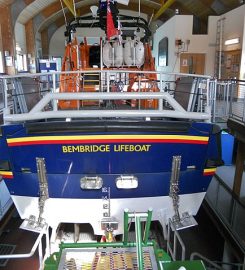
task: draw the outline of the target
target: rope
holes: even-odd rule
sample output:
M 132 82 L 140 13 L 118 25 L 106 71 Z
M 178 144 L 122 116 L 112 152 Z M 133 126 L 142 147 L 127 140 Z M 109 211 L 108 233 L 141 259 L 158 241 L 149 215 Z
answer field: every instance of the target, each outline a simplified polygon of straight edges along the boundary
M 66 26 L 67 25 L 67 21 L 65 13 L 64 8 L 62 1 L 63 0 L 60 0 L 61 5 L 64 17 L 65 21 Z
M 76 12 L 75 1 L 76 0 L 73 0 L 73 6 L 74 8 L 75 20 L 77 16 Z

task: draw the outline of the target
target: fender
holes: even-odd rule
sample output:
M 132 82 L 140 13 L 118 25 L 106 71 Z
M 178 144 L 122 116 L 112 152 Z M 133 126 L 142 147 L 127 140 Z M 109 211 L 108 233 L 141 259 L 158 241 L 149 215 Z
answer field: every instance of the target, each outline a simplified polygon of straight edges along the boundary
M 106 67 L 110 67 L 112 64 L 113 56 L 112 52 L 112 48 L 111 44 L 108 41 L 104 44 L 103 49 L 102 55 L 103 59 L 103 63 L 104 63 Z
M 145 56 L 144 47 L 143 43 L 140 41 L 136 41 L 135 52 L 136 56 L 135 54 L 135 63 L 137 67 L 139 67 L 143 65 L 144 63 Z
M 113 44 L 114 52 L 114 66 L 118 67 L 122 66 L 123 62 L 123 48 L 122 44 L 121 44 L 117 41 Z
M 130 66 L 134 64 L 134 40 L 129 40 L 129 39 L 125 42 L 124 47 L 123 53 L 124 63 L 128 66 Z

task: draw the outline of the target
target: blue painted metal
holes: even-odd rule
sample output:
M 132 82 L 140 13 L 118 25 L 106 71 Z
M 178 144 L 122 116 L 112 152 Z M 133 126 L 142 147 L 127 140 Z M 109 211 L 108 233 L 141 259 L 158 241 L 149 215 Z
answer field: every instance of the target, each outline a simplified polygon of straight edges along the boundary
M 105 152 L 83 153 L 78 152 L 70 153 L 62 153 L 62 144 L 21 145 L 8 147 L 6 140 L 12 138 L 50 136 L 60 136 L 62 134 L 53 132 L 37 133 L 29 135 L 24 125 L 10 125 L 2 127 L 2 136 L 0 139 L 1 155 L 1 159 L 10 161 L 13 179 L 5 180 L 9 190 L 12 195 L 28 196 L 39 196 L 39 189 L 36 166 L 36 157 L 41 157 L 45 158 L 49 189 L 49 197 L 54 198 L 101 198 L 101 190 L 95 190 L 85 191 L 80 188 L 80 179 L 84 176 L 100 176 L 103 180 L 103 186 L 110 186 L 111 192 L 111 198 L 132 198 L 162 196 L 167 196 L 169 193 L 169 186 L 172 160 L 172 156 L 177 155 L 181 155 L 182 159 L 179 186 L 180 190 L 179 194 L 186 194 L 206 191 L 212 176 L 204 176 L 203 173 L 207 159 L 212 158 L 218 158 L 217 143 L 215 139 L 215 134 L 212 134 L 213 125 L 206 123 L 192 123 L 188 131 L 175 133 L 166 131 L 162 132 L 115 132 L 111 133 L 107 132 L 83 132 L 82 135 L 117 134 L 143 134 L 160 135 L 164 134 L 171 135 L 181 135 L 202 136 L 209 137 L 209 144 L 169 143 L 148 143 L 151 145 L 149 151 L 143 152 L 116 152 L 112 150 L 119 144 L 114 143 L 110 144 L 111 152 Z M 115 179 L 122 174 L 133 174 L 138 178 L 139 184 L 137 189 L 127 190 L 121 190 L 116 187 Z M 65 131 L 62 136 L 75 135 L 81 135 L 81 132 L 73 132 Z M 189 169 L 188 166 L 195 166 L 194 169 Z M 129 143 L 133 145 L 146 143 Z M 96 142 L 95 145 L 101 145 Z

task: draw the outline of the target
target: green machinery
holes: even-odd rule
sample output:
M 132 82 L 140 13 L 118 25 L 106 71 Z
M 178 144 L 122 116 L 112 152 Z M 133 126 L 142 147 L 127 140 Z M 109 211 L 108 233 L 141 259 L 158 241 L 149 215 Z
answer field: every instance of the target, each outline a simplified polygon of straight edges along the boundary
M 125 269 L 130 270 L 153 270 L 157 269 L 168 270 L 205 270 L 204 264 L 200 260 L 192 261 L 172 261 L 169 255 L 163 250 L 158 248 L 156 242 L 152 240 L 150 242 L 149 237 L 150 227 L 152 215 L 152 210 L 150 210 L 146 213 L 130 213 L 125 209 L 124 216 L 124 230 L 123 241 L 119 242 L 107 242 L 67 243 L 61 243 L 59 252 L 53 254 L 44 262 L 44 270 L 90 270 L 121 270 Z M 135 236 L 136 241 L 132 242 L 128 241 L 129 231 L 129 222 L 134 220 L 135 224 Z M 144 222 L 144 232 L 142 229 L 142 222 Z

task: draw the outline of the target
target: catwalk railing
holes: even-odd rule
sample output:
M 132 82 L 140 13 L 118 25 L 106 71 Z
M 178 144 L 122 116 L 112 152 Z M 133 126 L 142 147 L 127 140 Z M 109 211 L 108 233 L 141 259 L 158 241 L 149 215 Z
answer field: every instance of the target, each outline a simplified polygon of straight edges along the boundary
M 233 80 L 217 81 L 217 86 L 215 96 L 215 107 L 214 111 L 215 111 L 214 117 L 216 122 L 220 122 L 222 121 L 227 122 L 228 118 L 236 121 L 245 126 L 245 80 L 237 80 L 231 79 Z
M 25 74 L 13 76 L 4 76 L 0 77 L 0 121 L 3 121 L 3 113 L 7 122 L 16 121 L 26 121 L 29 116 L 32 120 L 41 118 L 64 117 L 64 115 L 57 105 L 62 98 L 75 99 L 80 100 L 79 105 L 76 109 L 70 110 L 66 110 L 65 117 L 110 117 L 117 116 L 122 117 L 169 117 L 186 118 L 204 120 L 220 123 L 225 123 L 230 118 L 244 125 L 245 123 L 245 81 L 239 80 L 228 80 L 218 81 L 207 76 L 201 76 L 190 74 L 151 72 L 112 70 L 97 70 L 95 74 L 99 74 L 99 78 L 98 82 L 94 82 L 94 92 L 90 92 L 86 90 L 84 84 L 86 76 L 94 75 L 94 71 L 73 72 L 66 73 L 62 72 L 35 74 Z M 75 88 L 74 93 L 60 93 L 60 86 L 68 75 L 76 75 L 73 81 Z M 142 105 L 146 99 L 149 103 L 155 100 L 158 102 L 158 107 L 145 109 Z M 91 112 L 88 106 L 82 106 L 88 100 L 92 100 L 98 102 Z M 32 111 L 33 107 L 45 96 L 46 104 L 42 103 L 43 107 L 39 107 L 39 113 L 36 108 Z M 126 111 L 119 105 L 121 99 L 127 106 Z M 159 92 L 152 92 L 151 88 L 153 85 L 158 87 Z M 145 78 L 153 75 L 158 79 L 149 81 Z M 126 91 L 131 83 L 132 88 L 130 92 Z M 132 73 L 136 78 L 132 85 Z M 134 108 L 129 102 L 136 101 Z M 17 118 L 17 114 L 26 114 Z M 30 111 L 33 116 L 30 117 Z

